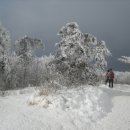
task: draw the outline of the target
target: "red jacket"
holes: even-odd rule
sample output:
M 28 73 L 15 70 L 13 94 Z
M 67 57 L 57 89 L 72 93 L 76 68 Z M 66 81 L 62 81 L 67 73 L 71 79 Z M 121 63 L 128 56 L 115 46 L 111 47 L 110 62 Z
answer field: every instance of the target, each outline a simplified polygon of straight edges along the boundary
M 109 79 L 114 79 L 114 73 L 115 72 L 111 71 L 109 73 Z

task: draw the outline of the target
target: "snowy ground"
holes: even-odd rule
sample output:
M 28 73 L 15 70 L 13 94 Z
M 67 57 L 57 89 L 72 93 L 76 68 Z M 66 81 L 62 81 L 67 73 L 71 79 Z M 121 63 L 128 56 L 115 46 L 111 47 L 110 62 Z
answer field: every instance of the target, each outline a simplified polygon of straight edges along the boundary
M 113 89 L 111 89 L 104 85 L 99 86 L 101 87 L 83 86 L 79 88 L 59 91 L 55 94 L 51 94 L 44 96 L 39 96 L 38 92 L 36 93 L 34 88 L 28 88 L 21 90 L 16 90 L 8 91 L 4 93 L 0 91 L 0 130 L 130 130 L 130 85 L 123 85 L 117 84 L 119 85 L 115 85 Z

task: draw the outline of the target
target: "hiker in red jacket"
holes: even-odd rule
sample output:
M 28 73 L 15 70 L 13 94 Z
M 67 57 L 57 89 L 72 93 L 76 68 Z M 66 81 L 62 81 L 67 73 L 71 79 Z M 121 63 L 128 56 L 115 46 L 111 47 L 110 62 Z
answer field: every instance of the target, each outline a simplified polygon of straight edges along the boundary
M 109 87 L 113 88 L 114 75 L 114 73 L 111 68 L 109 71 Z

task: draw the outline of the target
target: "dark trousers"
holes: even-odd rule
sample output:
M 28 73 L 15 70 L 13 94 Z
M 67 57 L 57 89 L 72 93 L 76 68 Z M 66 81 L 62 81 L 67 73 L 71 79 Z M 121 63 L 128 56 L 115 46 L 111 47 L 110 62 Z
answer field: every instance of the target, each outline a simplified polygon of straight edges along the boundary
M 109 87 L 113 88 L 113 79 L 109 79 Z

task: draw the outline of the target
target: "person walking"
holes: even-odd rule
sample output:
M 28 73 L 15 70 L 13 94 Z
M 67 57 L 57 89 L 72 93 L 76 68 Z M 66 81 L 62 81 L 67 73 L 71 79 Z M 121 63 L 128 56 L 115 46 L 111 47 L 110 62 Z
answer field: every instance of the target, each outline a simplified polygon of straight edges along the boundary
M 109 77 L 108 75 L 109 79 L 109 87 L 112 88 L 113 88 L 114 77 L 114 73 L 111 68 L 109 71 Z

